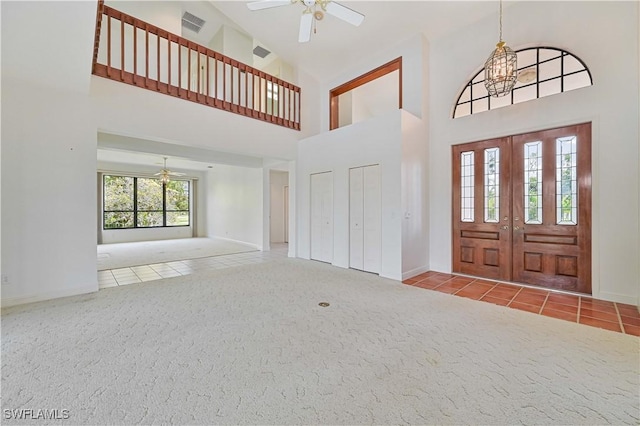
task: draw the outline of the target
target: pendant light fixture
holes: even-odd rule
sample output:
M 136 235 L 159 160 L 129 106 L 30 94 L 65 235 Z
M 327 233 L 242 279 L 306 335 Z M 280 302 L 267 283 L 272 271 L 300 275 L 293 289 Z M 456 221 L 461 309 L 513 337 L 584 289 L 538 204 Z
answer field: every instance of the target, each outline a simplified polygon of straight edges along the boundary
M 502 39 L 502 0 L 500 0 L 500 34 L 499 41 L 496 45 L 496 48 L 485 62 L 485 77 L 484 84 L 490 96 L 495 97 L 500 97 L 510 93 L 516 82 L 517 76 L 517 54 L 509 47 L 505 43 Z

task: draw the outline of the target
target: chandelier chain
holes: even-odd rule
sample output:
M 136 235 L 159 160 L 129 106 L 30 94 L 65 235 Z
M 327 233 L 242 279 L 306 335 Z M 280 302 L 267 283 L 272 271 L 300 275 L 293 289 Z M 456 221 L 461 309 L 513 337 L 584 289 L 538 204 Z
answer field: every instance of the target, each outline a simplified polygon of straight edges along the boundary
M 503 40 L 502 36 L 503 32 L 502 27 L 502 21 L 503 13 L 502 4 L 502 0 L 500 0 L 499 3 L 499 41 L 502 42 Z

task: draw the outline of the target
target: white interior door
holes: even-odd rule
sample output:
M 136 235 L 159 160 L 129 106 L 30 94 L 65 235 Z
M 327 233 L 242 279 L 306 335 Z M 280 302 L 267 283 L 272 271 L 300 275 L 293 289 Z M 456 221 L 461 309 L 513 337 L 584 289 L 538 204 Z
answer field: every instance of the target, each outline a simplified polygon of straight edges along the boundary
M 333 252 L 333 179 L 332 172 L 311 174 L 311 259 L 331 263 Z
M 363 201 L 364 219 L 363 270 L 375 273 L 380 273 L 381 253 L 381 198 L 379 165 L 368 166 L 363 168 L 364 194 Z
M 289 236 L 289 186 L 285 186 L 284 189 L 284 242 L 288 244 Z
M 350 249 L 349 266 L 352 268 L 362 270 L 364 269 L 364 194 L 363 167 L 350 169 L 349 184 L 350 191 L 349 218 L 350 225 L 349 238 Z
M 379 165 L 368 166 L 350 169 L 350 179 L 349 183 L 350 193 L 350 205 L 349 212 L 350 232 L 349 236 L 350 246 L 350 267 L 368 272 L 379 273 L 381 260 L 381 205 Z

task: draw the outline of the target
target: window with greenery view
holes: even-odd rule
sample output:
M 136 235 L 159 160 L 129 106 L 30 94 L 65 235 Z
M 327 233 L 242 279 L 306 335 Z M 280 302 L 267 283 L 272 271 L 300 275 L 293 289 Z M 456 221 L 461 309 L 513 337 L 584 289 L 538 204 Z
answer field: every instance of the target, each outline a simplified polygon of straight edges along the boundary
M 163 227 L 186 226 L 190 224 L 189 200 L 190 188 L 190 181 L 172 180 L 164 184 L 159 179 L 135 177 L 103 175 L 103 205 L 104 229 L 117 229 Z

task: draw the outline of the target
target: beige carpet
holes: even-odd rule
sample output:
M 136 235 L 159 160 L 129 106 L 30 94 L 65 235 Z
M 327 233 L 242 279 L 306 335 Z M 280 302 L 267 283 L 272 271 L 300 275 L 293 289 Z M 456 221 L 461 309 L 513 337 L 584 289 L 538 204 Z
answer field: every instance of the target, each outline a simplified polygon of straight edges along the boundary
M 247 252 L 256 250 L 255 246 L 217 238 L 189 238 L 187 239 L 180 239 L 97 245 L 97 252 L 98 270 L 103 270 L 168 262 L 173 261 Z
M 299 259 L 284 259 L 266 263 L 102 290 L 96 294 L 5 309 L 2 315 L 2 409 L 68 409 L 69 420 L 17 421 L 3 418 L 3 424 L 515 424 L 639 424 L 639 338 L 413 287 L 372 275 Z M 330 307 L 317 306 L 325 300 Z

